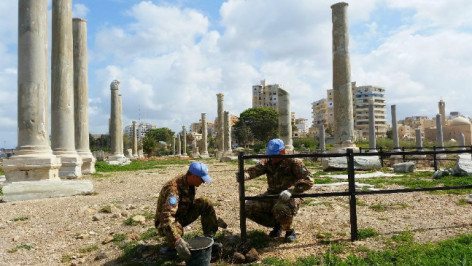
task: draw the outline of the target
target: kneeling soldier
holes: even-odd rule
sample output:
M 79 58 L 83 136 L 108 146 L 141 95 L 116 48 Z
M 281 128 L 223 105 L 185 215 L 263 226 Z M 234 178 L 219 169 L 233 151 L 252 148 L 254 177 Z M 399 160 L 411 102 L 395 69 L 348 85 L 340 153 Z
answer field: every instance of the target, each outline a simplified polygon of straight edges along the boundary
M 204 164 L 200 162 L 192 162 L 186 174 L 178 176 L 167 182 L 161 190 L 158 200 L 155 219 L 155 226 L 161 236 L 164 236 L 167 244 L 171 249 L 175 248 L 179 257 L 185 260 L 190 257 L 190 246 L 183 238 L 183 228 L 193 222 L 200 216 L 203 232 L 205 236 L 213 237 L 219 226 L 224 228 L 225 224 L 221 219 L 217 218 L 214 208 L 211 202 L 204 198 L 199 198 L 195 199 L 196 188 L 203 183 L 211 183 L 211 178 L 208 174 L 208 167 Z
M 291 198 L 292 193 L 301 193 L 311 188 L 314 185 L 310 178 L 311 174 L 304 165 L 302 160 L 290 158 L 271 158 L 267 160 L 263 160 L 255 166 L 248 168 L 245 172 L 244 180 L 249 180 L 262 175 L 266 173 L 268 185 L 267 192 L 261 195 L 268 195 L 279 194 L 279 198 L 275 199 L 253 200 L 247 200 L 245 204 L 247 217 L 257 223 L 267 227 L 271 227 L 274 229 L 268 235 L 272 237 L 279 237 L 283 229 L 285 232 L 285 242 L 293 242 L 296 238 L 295 230 L 292 227 L 293 219 L 297 212 L 302 199 L 298 198 Z M 285 145 L 281 139 L 272 139 L 267 143 L 266 155 L 272 155 L 285 154 Z

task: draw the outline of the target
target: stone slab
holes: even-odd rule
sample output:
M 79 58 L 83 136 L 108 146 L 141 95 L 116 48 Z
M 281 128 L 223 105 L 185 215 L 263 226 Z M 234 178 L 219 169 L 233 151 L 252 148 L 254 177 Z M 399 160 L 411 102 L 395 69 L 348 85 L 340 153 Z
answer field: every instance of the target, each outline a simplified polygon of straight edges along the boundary
M 2 188 L 4 202 L 20 201 L 25 200 L 60 197 L 65 197 L 77 195 L 83 195 L 92 193 L 94 191 L 93 184 L 90 180 L 42 180 L 40 181 L 26 181 L 7 183 Z
M 220 162 L 238 161 L 236 160 L 238 160 L 238 157 L 236 156 L 223 156 L 222 158 L 221 156 Z
M 404 162 L 402 163 L 398 163 L 393 165 L 393 169 L 395 173 L 410 173 L 415 171 L 416 166 L 414 162 Z
M 453 169 L 453 174 L 456 175 L 461 175 L 463 176 L 468 175 L 472 175 L 472 159 L 470 154 L 460 154 Z
M 381 168 L 381 162 L 379 157 L 375 156 L 355 156 L 354 159 L 354 168 L 357 170 L 373 170 Z M 322 165 L 324 170 L 329 169 L 334 169 L 347 170 L 347 157 L 330 157 L 332 158 L 322 159 Z
M 378 171 L 377 172 L 369 173 L 355 174 L 355 179 L 365 179 L 369 178 L 386 177 L 400 176 L 402 175 L 387 173 L 385 173 Z M 341 179 L 346 180 L 348 179 L 348 175 L 346 174 L 344 175 L 322 175 L 323 177 L 327 177 L 335 179 Z
M 320 184 L 315 184 L 314 187 L 337 187 L 348 186 L 349 183 L 347 182 L 338 182 L 334 183 Z M 374 185 L 355 182 L 355 187 L 358 188 L 366 188 L 370 190 L 375 190 Z

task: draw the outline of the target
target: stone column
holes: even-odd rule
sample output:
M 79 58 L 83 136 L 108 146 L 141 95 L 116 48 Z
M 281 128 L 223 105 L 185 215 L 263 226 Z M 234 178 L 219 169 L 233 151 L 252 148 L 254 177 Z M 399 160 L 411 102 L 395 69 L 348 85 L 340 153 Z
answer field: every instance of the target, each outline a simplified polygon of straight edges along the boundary
M 122 164 L 130 162 L 123 154 L 123 141 L 122 120 L 122 116 L 121 97 L 119 87 L 120 82 L 118 80 L 114 80 L 110 85 L 111 93 L 111 102 L 110 125 L 111 153 L 108 159 L 110 164 Z
M 3 165 L 7 183 L 22 181 L 49 180 L 59 180 L 59 169 L 61 165 L 61 160 L 53 154 L 49 143 L 48 124 L 48 74 L 47 41 L 48 37 L 47 30 L 47 0 L 19 0 L 18 9 L 19 18 L 18 25 L 18 113 L 17 121 L 18 125 L 18 143 L 16 154 L 9 159 L 4 160 Z
M 370 99 L 369 104 L 369 148 L 369 152 L 377 152 L 376 147 L 376 141 L 375 122 L 374 103 L 374 101 Z
M 333 75 L 334 128 L 334 134 L 335 144 L 340 148 L 345 148 L 354 147 L 355 138 L 354 133 L 353 107 L 351 82 L 350 57 L 348 48 L 349 44 L 348 21 L 346 13 L 348 4 L 341 2 L 331 6 L 332 10 L 332 21 L 333 25 L 332 32 Z
M 137 126 L 136 128 L 137 123 L 136 121 L 132 121 L 132 155 L 134 158 L 138 158 L 138 148 L 137 131 Z
M 52 57 L 51 64 L 51 91 L 52 105 L 51 114 L 51 145 L 54 154 L 61 158 L 62 165 L 59 171 L 59 176 L 66 178 L 77 178 L 81 176 L 82 160 L 76 150 L 75 143 L 74 107 L 73 42 L 72 11 L 72 0 L 54 0 L 52 3 L 52 48 L 51 53 Z
M 442 125 L 442 118 L 440 114 L 437 114 L 436 117 L 436 144 L 438 147 L 442 147 L 438 150 L 444 150 L 443 132 Z
M 229 113 L 230 112 L 226 111 L 224 113 L 224 138 L 225 142 L 224 149 L 224 153 L 229 156 L 230 155 L 232 154 L 232 150 L 231 143 L 232 142 L 231 135 L 231 126 Z
M 319 127 L 319 147 L 321 152 L 324 153 L 326 152 L 325 137 L 325 130 L 323 122 Z
M 205 158 L 209 157 L 208 148 L 208 137 L 207 139 L 208 132 L 206 118 L 206 113 L 201 113 L 202 132 L 202 140 L 203 144 L 202 147 L 202 151 L 201 155 L 204 159 Z
M 279 137 L 283 140 L 285 144 L 285 148 L 290 151 L 293 151 L 292 133 L 291 114 L 290 100 L 290 96 L 288 92 L 278 87 L 278 131 Z
M 217 144 L 218 152 L 221 156 L 224 152 L 224 110 L 223 106 L 224 98 L 224 94 L 220 93 L 218 94 L 217 95 L 217 123 L 216 127 L 217 131 Z
M 184 126 L 182 126 L 182 154 L 183 156 L 187 156 L 188 155 L 186 151 L 187 151 L 187 147 L 186 136 L 187 136 L 186 127 Z
M 463 146 L 459 149 L 462 150 L 466 150 L 465 146 L 464 148 L 465 144 L 465 137 L 463 133 L 460 133 L 459 138 L 459 146 Z
M 177 155 L 179 156 L 183 155 L 181 153 L 181 138 L 179 133 L 177 136 Z
M 173 146 L 172 155 L 176 156 L 174 155 L 176 155 L 176 138 L 174 135 L 173 140 L 173 144 L 172 148 Z
M 401 151 L 399 141 L 397 124 L 396 113 L 396 105 L 391 105 L 391 109 L 392 125 L 392 134 L 394 149 L 393 151 L 395 152 L 399 152 Z
M 415 128 L 416 145 L 417 151 L 423 151 L 423 142 L 422 138 L 421 129 L 417 128 L 416 130 Z
M 78 18 L 73 18 L 73 32 L 74 78 L 74 100 L 75 132 L 75 147 L 83 162 L 81 170 L 83 174 L 90 174 L 95 173 L 95 164 L 96 160 L 90 151 L 89 142 L 89 128 L 88 105 L 88 63 L 87 40 L 87 24 L 86 20 Z

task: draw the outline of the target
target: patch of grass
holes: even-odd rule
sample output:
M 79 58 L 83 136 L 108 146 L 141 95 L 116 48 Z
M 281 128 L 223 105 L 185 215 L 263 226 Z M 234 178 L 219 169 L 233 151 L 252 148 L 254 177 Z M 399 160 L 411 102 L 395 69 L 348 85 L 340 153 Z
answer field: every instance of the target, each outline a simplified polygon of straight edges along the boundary
M 20 244 L 11 249 L 7 250 L 8 253 L 14 253 L 22 249 L 26 250 L 30 250 L 33 249 L 33 245 L 24 243 Z
M 374 211 L 381 212 L 394 209 L 404 209 L 408 207 L 408 205 L 404 203 L 398 203 L 386 204 L 382 204 L 378 203 L 380 204 L 375 204 L 368 207 Z
M 380 235 L 379 234 L 375 229 L 371 228 L 363 228 L 358 230 L 358 239 L 360 240 L 368 238 L 378 236 L 376 235 Z
M 412 243 L 414 239 L 413 233 L 409 231 L 405 231 L 398 234 L 392 236 L 391 238 L 394 242 L 399 243 Z
M 191 231 L 187 233 L 184 233 L 183 237 L 186 241 L 192 239 L 196 237 L 204 235 L 202 234 L 204 233 L 200 230 L 193 230 L 195 231 Z
M 144 240 L 148 240 L 154 238 L 159 235 L 158 234 L 156 228 L 149 228 L 148 230 L 140 235 L 140 239 L 146 241 Z
M 0 196 L 3 196 L 3 187 L 0 187 Z
M 289 266 L 293 265 L 293 264 L 289 262 L 289 261 L 274 257 L 269 257 L 262 260 L 262 265 L 280 266 Z
M 147 220 L 154 220 L 155 216 L 155 213 L 151 211 L 147 210 L 146 210 L 140 215 L 143 215 L 146 219 Z
M 62 255 L 61 259 L 61 263 L 68 263 L 72 261 L 72 256 L 68 254 L 63 254 L 65 255 Z
M 149 160 L 151 161 L 142 161 L 136 160 L 127 165 L 110 165 L 106 162 L 102 161 L 103 162 L 97 162 L 95 166 L 96 168 L 97 173 L 113 172 L 130 171 L 134 171 L 150 169 L 164 168 L 165 163 L 164 162 L 163 164 L 164 160 L 155 161 Z
M 252 230 L 248 232 L 248 240 L 252 241 L 251 242 L 253 247 L 257 249 L 268 247 L 271 239 L 270 238 L 264 231 L 260 230 Z
M 2 167 L 0 167 L 0 175 L 5 175 L 5 173 Z
M 335 254 L 339 254 L 344 252 L 346 248 L 346 245 L 342 243 L 332 243 L 330 246 L 330 251 Z
M 368 204 L 364 201 L 360 199 L 357 199 L 356 201 L 356 205 L 359 206 L 367 206 Z
M 337 180 L 329 177 L 315 177 L 313 180 L 314 183 L 317 184 L 326 184 L 339 182 Z
M 18 217 L 17 217 L 11 220 L 15 222 L 20 221 L 25 221 L 29 219 L 29 217 L 27 216 L 20 216 Z
M 320 260 L 318 257 L 312 255 L 307 257 L 299 258 L 295 261 L 294 265 L 299 266 L 304 266 L 319 265 L 321 261 Z
M 99 249 L 98 245 L 94 244 L 93 245 L 89 245 L 79 249 L 79 252 L 82 253 L 89 253 L 95 251 Z
M 456 205 L 460 206 L 464 206 L 469 204 L 466 199 L 462 198 L 463 199 L 459 199 L 456 203 Z
M 331 239 L 333 238 L 333 234 L 330 232 L 320 232 L 316 234 L 316 238 L 320 240 L 318 241 L 322 244 L 327 244 L 331 243 Z
M 130 217 L 129 217 L 125 220 L 123 222 L 124 225 L 131 226 L 135 226 L 139 224 L 139 222 L 138 222 L 134 220 L 133 221 L 133 216 L 132 216 Z
M 114 233 L 112 242 L 118 243 L 126 240 L 127 238 L 126 234 L 118 233 L 119 234 L 115 234 Z

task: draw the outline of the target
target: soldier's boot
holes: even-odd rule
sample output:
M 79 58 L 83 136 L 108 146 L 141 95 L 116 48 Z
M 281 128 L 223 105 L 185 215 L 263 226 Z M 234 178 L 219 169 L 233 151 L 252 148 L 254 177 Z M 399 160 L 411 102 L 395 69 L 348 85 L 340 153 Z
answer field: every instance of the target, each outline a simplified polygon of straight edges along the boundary
M 227 224 L 222 218 L 218 218 L 217 220 L 217 224 L 219 228 L 226 229 L 228 225 Z
M 295 229 L 289 229 L 291 230 L 287 230 L 285 234 L 285 242 L 286 242 L 290 243 L 295 241 L 296 239 L 296 234 L 294 230 Z
M 274 238 L 280 237 L 281 236 L 281 232 L 282 232 L 280 224 L 277 223 L 269 234 L 269 237 Z

